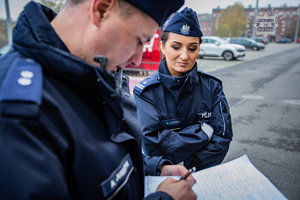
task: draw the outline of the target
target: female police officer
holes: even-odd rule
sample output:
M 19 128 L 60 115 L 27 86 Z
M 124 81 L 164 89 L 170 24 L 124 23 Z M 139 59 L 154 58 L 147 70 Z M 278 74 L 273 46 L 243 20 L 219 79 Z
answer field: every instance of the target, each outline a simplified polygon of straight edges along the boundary
M 196 13 L 188 8 L 186 8 L 180 12 L 177 12 L 167 23 L 163 31 L 161 38 L 161 50 L 165 57 L 161 62 L 158 71 L 139 83 L 134 89 L 135 98 L 137 105 L 137 109 L 138 117 L 143 135 L 143 149 L 146 154 L 150 156 L 162 156 L 176 164 L 183 162 L 184 166 L 189 167 L 196 166 L 197 170 L 203 169 L 221 163 L 227 153 L 232 137 L 232 133 L 228 103 L 223 92 L 221 81 L 214 77 L 201 71 L 197 71 L 197 66 L 196 59 L 198 55 L 200 47 L 202 35 Z

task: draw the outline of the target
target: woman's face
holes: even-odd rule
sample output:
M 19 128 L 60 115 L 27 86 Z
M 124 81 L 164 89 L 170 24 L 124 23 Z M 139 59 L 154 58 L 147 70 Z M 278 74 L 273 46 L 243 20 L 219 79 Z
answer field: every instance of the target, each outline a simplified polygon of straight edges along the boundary
M 183 76 L 189 72 L 193 67 L 196 61 L 200 48 L 199 37 L 184 36 L 179 34 L 177 34 L 170 32 L 167 40 L 164 46 L 161 41 L 160 45 L 162 52 L 165 56 L 168 67 L 169 70 L 172 76 Z

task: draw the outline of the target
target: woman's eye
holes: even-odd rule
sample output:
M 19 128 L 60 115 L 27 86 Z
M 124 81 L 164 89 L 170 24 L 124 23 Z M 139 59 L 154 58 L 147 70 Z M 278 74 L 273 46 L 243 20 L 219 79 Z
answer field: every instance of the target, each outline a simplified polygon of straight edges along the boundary
M 193 48 L 188 49 L 191 51 L 195 51 L 197 49 Z
M 177 50 L 177 49 L 181 48 L 177 46 L 172 46 L 172 48 Z

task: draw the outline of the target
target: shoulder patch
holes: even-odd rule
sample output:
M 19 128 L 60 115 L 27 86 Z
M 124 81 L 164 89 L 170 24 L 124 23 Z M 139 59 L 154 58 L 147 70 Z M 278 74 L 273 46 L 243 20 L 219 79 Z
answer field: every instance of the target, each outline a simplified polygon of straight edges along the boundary
M 218 78 L 210 74 L 200 70 L 198 70 L 198 73 L 202 76 L 207 76 L 211 78 L 212 78 L 220 83 L 220 85 L 222 85 L 222 81 Z
M 34 61 L 30 59 L 17 58 L 13 62 L 6 75 L 3 81 L 0 92 L 0 101 L 21 101 L 34 102 L 41 105 L 42 95 L 42 83 L 43 79 L 42 72 L 42 68 L 39 64 Z
M 158 77 L 150 77 L 152 78 L 147 78 L 142 81 L 134 87 L 134 90 L 138 92 L 139 93 L 141 93 L 148 87 L 155 84 L 161 83 L 160 78 Z

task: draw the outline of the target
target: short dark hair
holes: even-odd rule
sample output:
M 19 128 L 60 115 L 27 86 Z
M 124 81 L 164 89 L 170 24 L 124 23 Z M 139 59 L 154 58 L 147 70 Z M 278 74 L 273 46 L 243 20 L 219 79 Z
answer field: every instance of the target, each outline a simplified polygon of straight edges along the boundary
M 168 40 L 169 34 L 171 32 L 167 31 L 163 31 L 161 35 L 161 39 L 160 37 L 163 46 L 165 46 L 166 41 Z M 203 43 L 202 42 L 202 38 L 200 36 L 199 38 L 199 44 Z
M 121 17 L 127 18 L 131 16 L 131 15 L 137 11 L 137 8 L 132 5 L 124 0 L 117 0 L 118 3 L 121 9 L 120 14 Z

